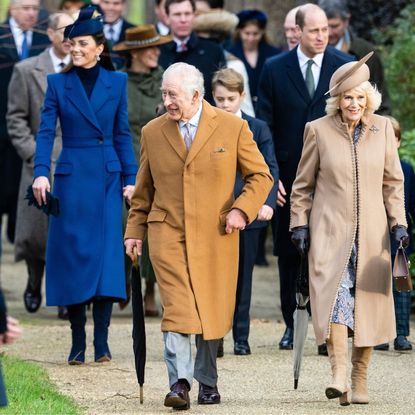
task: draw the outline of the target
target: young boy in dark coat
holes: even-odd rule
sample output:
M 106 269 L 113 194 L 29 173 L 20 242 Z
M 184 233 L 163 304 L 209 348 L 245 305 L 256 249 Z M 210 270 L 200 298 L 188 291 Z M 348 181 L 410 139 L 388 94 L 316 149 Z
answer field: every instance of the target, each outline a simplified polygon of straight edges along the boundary
M 258 213 L 257 219 L 240 232 L 238 281 L 233 326 L 234 351 L 235 355 L 247 355 L 251 353 L 248 341 L 250 320 L 249 312 L 251 300 L 252 275 L 258 248 L 258 241 L 261 229 L 267 226 L 274 213 L 276 207 L 277 189 L 279 174 L 271 132 L 265 122 L 247 115 L 239 109 L 245 97 L 244 88 L 244 81 L 242 75 L 232 69 L 228 68 L 220 70 L 214 74 L 212 84 L 212 91 L 216 106 L 246 120 L 252 133 L 255 141 L 267 164 L 274 179 L 274 185 L 267 199 Z M 235 198 L 239 196 L 244 185 L 241 175 L 237 173 L 234 191 Z

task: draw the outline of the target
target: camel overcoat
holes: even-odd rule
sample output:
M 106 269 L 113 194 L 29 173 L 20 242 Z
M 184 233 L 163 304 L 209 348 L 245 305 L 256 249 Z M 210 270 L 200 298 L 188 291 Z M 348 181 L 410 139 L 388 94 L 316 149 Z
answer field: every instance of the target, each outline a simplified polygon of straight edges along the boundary
M 309 224 L 311 242 L 309 254 L 310 296 L 313 324 L 318 345 L 324 343 L 330 334 L 330 322 L 339 286 L 348 262 L 356 234 L 357 256 L 357 266 L 355 290 L 354 329 L 354 344 L 358 347 L 372 346 L 390 341 L 396 336 L 394 308 L 392 292 L 392 278 L 389 231 L 397 224 L 406 225 L 404 205 L 403 176 L 398 155 L 396 141 L 391 123 L 387 118 L 375 114 L 362 119 L 362 130 L 358 143 L 355 147 L 346 125 L 338 115 L 324 117 L 306 124 L 304 146 L 291 196 L 291 218 L 290 229 Z
M 150 255 L 159 286 L 164 313 L 161 330 L 188 334 L 202 333 L 205 340 L 222 338 L 231 329 L 235 302 L 237 281 L 239 232 L 225 234 L 225 216 L 233 208 L 238 208 L 245 213 L 250 224 L 256 217 L 258 210 L 265 201 L 272 187 L 273 181 L 268 168 L 252 137 L 246 121 L 214 107 L 204 101 L 198 129 L 188 154 L 177 123 L 166 114 L 148 123 L 142 130 L 142 143 L 140 167 L 137 177 L 136 188 L 131 205 L 125 238 L 143 239 L 148 231 Z M 240 196 L 235 200 L 233 194 L 236 172 L 239 167 L 245 182 L 245 186 Z
M 13 145 L 23 162 L 19 190 L 15 239 L 15 257 L 16 261 L 27 259 L 45 259 L 48 224 L 48 217 L 41 211 L 32 206 L 28 206 L 28 201 L 24 199 L 29 185 L 33 183 L 34 167 L 33 161 L 36 145 L 35 136 L 40 124 L 41 111 L 47 87 L 47 75 L 55 72 L 50 54 L 49 48 L 37 56 L 23 60 L 15 65 L 9 87 L 7 121 L 8 133 Z M 49 179 L 52 180 L 55 168 L 55 164 L 62 147 L 61 130 L 58 122 L 52 155 L 51 172 Z

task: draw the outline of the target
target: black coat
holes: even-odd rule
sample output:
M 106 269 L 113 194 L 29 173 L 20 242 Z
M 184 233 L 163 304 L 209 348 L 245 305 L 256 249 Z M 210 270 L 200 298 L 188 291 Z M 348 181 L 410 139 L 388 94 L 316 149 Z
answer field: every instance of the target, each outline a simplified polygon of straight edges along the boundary
M 7 213 L 11 210 L 15 209 L 16 199 L 18 191 L 21 168 L 21 161 L 12 145 L 8 136 L 6 119 L 8 95 L 8 87 L 12 74 L 14 66 L 19 60 L 19 58 L 14 40 L 8 21 L 5 21 L 0 28 L 0 132 L 0 213 Z M 29 53 L 30 57 L 37 55 L 45 49 L 50 43 L 48 37 L 43 34 L 33 30 L 32 44 Z M 13 92 L 18 93 L 18 91 Z
M 325 115 L 326 98 L 325 94 L 328 90 L 330 78 L 336 69 L 348 61 L 352 60 L 350 56 L 326 49 L 323 60 L 319 81 L 313 99 L 309 96 L 299 64 L 297 54 L 297 47 L 289 52 L 281 54 L 266 61 L 259 83 L 259 96 L 257 110 L 258 117 L 266 121 L 272 132 L 277 159 L 280 171 L 280 178 L 287 192 L 287 202 L 284 207 L 278 209 L 278 229 L 274 246 L 276 255 L 296 254 L 295 248 L 290 241 L 289 226 L 290 205 L 289 197 L 299 161 L 300 161 L 303 144 L 303 134 L 306 123 L 321 117 Z
M 267 125 L 264 121 L 254 118 L 242 112 L 242 118 L 246 120 L 253 135 L 253 138 L 257 144 L 259 150 L 263 156 L 270 170 L 272 176 L 274 180 L 274 184 L 264 204 L 269 206 L 274 209 L 274 215 L 276 212 L 276 203 L 278 187 L 279 173 L 278 165 L 276 160 L 274 147 L 271 133 Z M 237 198 L 241 193 L 245 184 L 241 176 L 238 170 L 234 190 L 234 197 Z M 268 226 L 268 221 L 260 221 L 254 220 L 246 229 L 260 228 Z
M 135 25 L 131 23 L 124 19 L 122 19 L 122 25 L 121 29 L 120 36 L 117 42 L 113 45 L 109 44 L 110 52 L 110 54 L 113 64 L 117 70 L 124 68 L 126 61 L 126 55 L 123 53 L 118 53 L 114 51 L 113 52 L 113 47 L 117 44 L 124 41 L 125 39 L 125 31 L 129 28 L 135 27 Z
M 214 102 L 212 94 L 212 80 L 214 72 L 226 66 L 226 62 L 222 48 L 215 42 L 198 37 L 195 33 L 192 33 L 188 42 L 187 45 L 188 50 L 184 52 L 176 52 L 176 43 L 173 41 L 160 46 L 161 53 L 159 63 L 164 69 L 177 62 L 184 62 L 193 65 L 201 71 L 204 77 L 205 95 L 205 99 L 214 106 Z
M 248 75 L 250 91 L 253 103 L 256 109 L 256 105 L 258 96 L 258 86 L 260 75 L 266 60 L 271 57 L 276 55 L 282 52 L 282 50 L 273 46 L 269 44 L 264 41 L 260 42 L 258 49 L 258 58 L 257 63 L 255 69 L 250 65 L 246 59 L 243 49 L 241 41 L 237 41 L 229 48 L 229 52 L 239 58 L 244 64 Z

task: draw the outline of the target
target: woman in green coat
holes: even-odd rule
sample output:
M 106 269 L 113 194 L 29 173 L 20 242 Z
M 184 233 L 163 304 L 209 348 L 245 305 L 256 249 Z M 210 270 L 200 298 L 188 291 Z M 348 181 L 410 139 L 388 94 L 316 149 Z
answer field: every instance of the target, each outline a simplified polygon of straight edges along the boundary
M 160 51 L 158 46 L 171 41 L 171 36 L 162 36 L 157 33 L 153 25 L 142 25 L 126 30 L 126 40 L 115 46 L 113 50 L 126 52 L 127 56 L 128 92 L 128 115 L 135 154 L 138 161 L 140 160 L 140 148 L 141 130 L 144 125 L 157 116 L 157 112 L 162 102 L 160 89 L 161 85 L 163 70 L 158 64 Z M 149 257 L 147 241 L 143 247 L 140 265 L 141 276 L 146 280 L 146 289 L 144 297 L 146 316 L 157 316 L 158 312 L 154 297 L 155 275 Z M 126 256 L 126 273 L 127 285 L 129 285 L 131 269 L 131 261 Z

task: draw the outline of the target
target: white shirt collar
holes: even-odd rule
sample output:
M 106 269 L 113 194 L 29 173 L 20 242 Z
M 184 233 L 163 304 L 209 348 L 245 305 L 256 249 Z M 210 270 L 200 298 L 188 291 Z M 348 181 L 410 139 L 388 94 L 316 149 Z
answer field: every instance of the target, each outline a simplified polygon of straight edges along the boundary
M 63 68 L 60 67 L 60 63 L 62 62 L 66 65 L 64 66 L 68 65 L 71 59 L 71 58 L 70 54 L 67 55 L 62 59 L 56 56 L 55 52 L 54 51 L 52 46 L 49 50 L 49 54 L 51 58 L 55 73 L 60 73 Z
M 242 112 L 240 108 L 234 115 L 240 118 L 242 118 Z
M 182 40 L 181 40 L 175 37 L 173 39 L 176 44 L 176 50 L 181 50 L 181 46 L 183 43 L 186 44 L 187 44 L 187 43 L 190 38 L 190 36 L 186 38 Z
M 114 23 L 104 23 L 104 33 L 107 39 L 111 39 L 111 38 L 110 30 L 111 26 L 114 32 L 112 36 L 112 40 L 117 43 L 120 37 L 123 23 L 123 19 L 121 18 Z
M 24 32 L 19 26 L 14 18 L 10 17 L 9 22 L 10 29 L 12 33 L 16 46 L 16 47 L 19 57 L 21 54 L 23 39 L 23 32 Z M 32 30 L 27 30 L 26 33 L 27 41 L 29 49 L 30 49 L 32 43 L 33 35 L 33 34 Z
M 191 127 L 197 128 L 199 124 L 202 111 L 202 104 L 201 102 L 197 111 L 193 117 L 188 121 L 179 121 L 179 124 L 180 128 L 186 124 L 190 124 Z
M 309 60 L 312 59 L 317 66 L 317 67 L 321 68 L 324 55 L 324 52 L 316 55 L 312 58 L 307 57 L 301 49 L 301 44 L 300 44 L 297 49 L 297 54 L 299 61 L 300 68 L 301 68 L 305 65 L 306 65 Z

